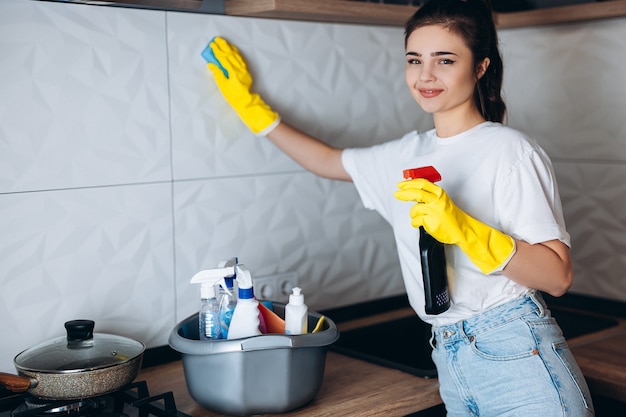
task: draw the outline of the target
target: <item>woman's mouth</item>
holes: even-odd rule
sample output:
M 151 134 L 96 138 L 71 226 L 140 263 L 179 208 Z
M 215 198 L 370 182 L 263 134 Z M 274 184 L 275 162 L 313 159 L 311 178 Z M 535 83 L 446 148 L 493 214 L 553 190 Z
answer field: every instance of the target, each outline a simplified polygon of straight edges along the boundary
M 425 98 L 433 98 L 437 96 L 442 93 L 443 89 L 419 89 L 418 88 L 419 94 Z

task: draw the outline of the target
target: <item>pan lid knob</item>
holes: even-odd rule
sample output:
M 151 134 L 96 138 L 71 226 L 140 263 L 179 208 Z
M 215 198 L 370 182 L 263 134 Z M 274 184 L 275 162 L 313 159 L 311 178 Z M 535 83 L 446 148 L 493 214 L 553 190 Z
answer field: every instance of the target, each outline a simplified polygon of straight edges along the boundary
M 65 326 L 67 333 L 67 338 L 68 342 L 80 342 L 89 340 L 93 339 L 93 333 L 95 322 L 91 320 L 74 320 L 65 322 Z

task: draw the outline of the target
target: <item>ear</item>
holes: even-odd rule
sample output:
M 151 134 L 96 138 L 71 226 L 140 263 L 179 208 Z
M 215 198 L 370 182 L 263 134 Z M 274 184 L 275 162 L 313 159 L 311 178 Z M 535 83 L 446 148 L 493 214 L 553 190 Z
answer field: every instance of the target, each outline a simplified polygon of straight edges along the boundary
M 490 64 L 490 59 L 487 57 L 480 62 L 476 65 L 476 76 L 477 80 L 479 79 L 486 73 L 487 69 Z

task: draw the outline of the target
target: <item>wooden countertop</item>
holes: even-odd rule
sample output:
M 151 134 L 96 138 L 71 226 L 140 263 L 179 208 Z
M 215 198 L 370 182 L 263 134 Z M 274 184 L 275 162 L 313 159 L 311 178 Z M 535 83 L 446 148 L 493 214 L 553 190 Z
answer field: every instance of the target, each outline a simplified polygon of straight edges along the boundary
M 598 332 L 579 337 L 568 341 L 571 350 L 585 377 L 591 392 L 626 403 L 626 318 L 614 318 L 619 322 L 617 326 Z
M 312 402 L 297 410 L 284 414 L 276 414 L 276 416 L 346 417 L 353 416 L 363 417 L 368 416 L 402 416 L 441 404 L 437 379 L 424 379 L 396 370 L 383 367 L 332 352 L 328 352 L 323 383 L 320 390 Z M 187 390 L 181 360 L 171 363 L 142 370 L 136 380 L 146 380 L 151 393 L 173 391 L 177 409 L 194 417 L 215 417 L 223 416 L 204 409 L 191 398 Z
M 329 351 L 327 357 L 323 382 L 320 390 L 313 401 L 300 409 L 288 413 L 267 416 L 333 417 L 368 416 L 402 416 L 437 406 L 442 402 L 438 392 L 438 380 L 420 378 L 397 370 L 384 367 Z M 624 347 L 626 343 L 626 318 L 616 318 L 619 324 L 614 327 L 568 340 L 571 349 L 592 391 L 606 397 L 626 402 L 626 358 Z M 178 410 L 195 417 L 220 417 L 224 416 L 204 409 L 191 398 L 187 390 L 181 360 L 142 370 L 136 380 L 146 380 L 151 392 L 173 391 Z M 338 324 L 339 331 L 344 331 L 374 323 L 388 321 L 414 313 L 408 308 Z

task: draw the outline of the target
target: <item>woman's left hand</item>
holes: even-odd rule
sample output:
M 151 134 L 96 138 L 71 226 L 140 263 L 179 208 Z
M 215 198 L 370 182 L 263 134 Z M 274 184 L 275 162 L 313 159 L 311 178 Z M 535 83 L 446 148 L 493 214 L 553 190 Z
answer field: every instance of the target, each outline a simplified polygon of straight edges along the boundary
M 425 179 L 414 179 L 398 183 L 399 190 L 394 193 L 395 198 L 404 201 L 413 201 L 417 203 L 411 209 L 410 213 L 413 227 L 419 228 L 421 226 L 436 239 L 442 243 L 458 245 L 463 251 L 482 272 L 487 274 L 502 270 L 515 252 L 515 242 L 513 238 L 490 226 L 473 218 L 456 206 L 452 200 L 441 187 Z

